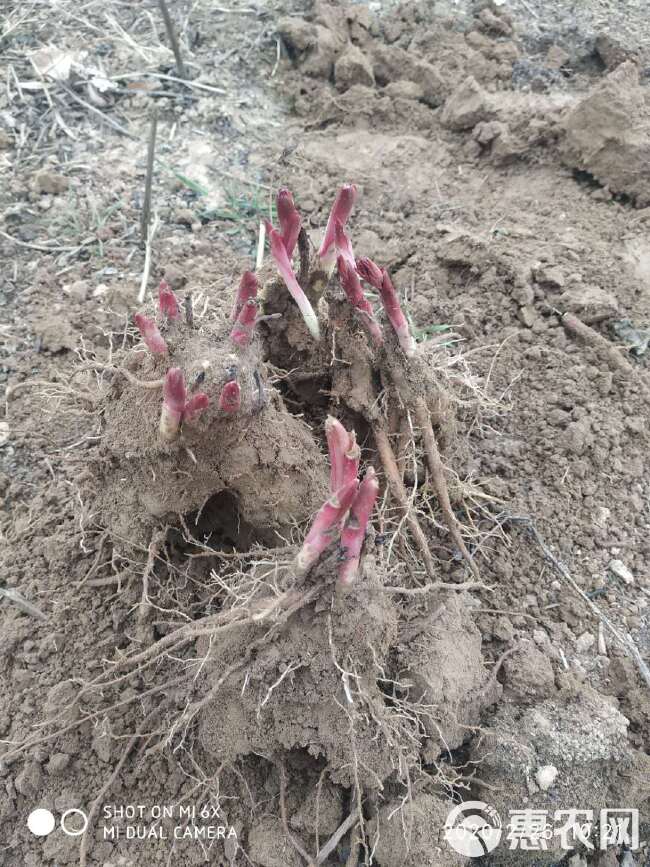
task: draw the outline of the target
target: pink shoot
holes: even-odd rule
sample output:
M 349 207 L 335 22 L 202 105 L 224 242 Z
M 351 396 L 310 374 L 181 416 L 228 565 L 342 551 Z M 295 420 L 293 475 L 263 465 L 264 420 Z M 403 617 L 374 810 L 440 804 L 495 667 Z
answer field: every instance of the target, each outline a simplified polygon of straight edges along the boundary
M 346 184 L 339 190 L 329 216 L 323 240 L 319 252 L 322 267 L 329 275 L 332 271 L 336 260 L 336 225 L 339 221 L 344 228 L 352 210 L 357 194 L 357 187 L 352 184 Z
M 354 431 L 348 432 L 338 420 L 330 416 L 326 420 L 325 427 L 330 459 L 330 492 L 335 493 L 357 477 L 360 455 L 360 449 L 356 442 L 356 436 Z
M 159 310 L 162 315 L 171 320 L 175 319 L 179 316 L 180 312 L 178 301 L 175 294 L 167 282 L 163 278 L 159 285 L 159 292 L 158 296 L 159 304 Z
M 230 336 L 231 341 L 241 348 L 248 346 L 251 340 L 256 322 L 258 309 L 256 300 L 252 298 L 245 302 L 231 331 Z
M 382 331 L 375 317 L 372 306 L 364 294 L 361 284 L 352 259 L 352 264 L 341 254 L 338 258 L 338 271 L 341 284 L 350 303 L 357 313 L 363 326 L 368 332 L 376 345 L 381 345 L 383 341 Z
M 222 389 L 219 398 L 219 409 L 229 414 L 235 413 L 239 411 L 241 404 L 241 389 L 239 383 L 233 380 L 225 384 Z
M 338 527 L 340 522 L 349 508 L 358 488 L 358 482 L 356 478 L 346 484 L 337 492 L 332 494 L 320 509 L 315 518 L 311 528 L 305 539 L 302 547 L 296 558 L 296 564 L 298 571 L 303 573 L 312 567 L 326 548 L 331 544 L 338 533 Z
M 301 217 L 295 206 L 291 192 L 284 188 L 279 190 L 277 197 L 277 211 L 282 237 L 289 259 L 290 260 L 296 245 L 301 226 Z
M 357 259 L 357 270 L 360 276 L 374 287 L 379 290 L 382 304 L 400 345 L 406 356 L 410 357 L 414 355 L 416 348 L 407 320 L 401 308 L 397 292 L 386 270 L 380 268 L 368 258 Z
M 193 423 L 204 410 L 208 407 L 210 402 L 208 395 L 202 392 L 197 392 L 186 402 L 183 414 L 183 422 Z
M 357 575 L 361 550 L 365 539 L 368 522 L 372 513 L 378 495 L 379 485 L 374 469 L 369 467 L 351 504 L 349 514 L 341 534 L 341 549 L 344 559 L 339 568 L 339 580 L 342 585 L 348 586 L 353 583 Z
M 271 253 L 281 276 L 289 292 L 296 302 L 308 329 L 315 339 L 320 339 L 320 332 L 318 320 L 312 306 L 298 282 L 281 235 L 275 230 L 270 222 L 266 221 L 266 227 L 269 238 Z
M 232 313 L 232 320 L 236 321 L 242 308 L 248 300 L 257 298 L 258 284 L 256 275 L 250 271 L 245 271 L 241 278 L 237 292 L 235 302 Z
M 356 271 L 356 265 L 351 241 L 344 228 L 343 224 L 337 220 L 335 227 L 335 231 L 336 247 L 338 255 L 343 257 L 349 267 Z
M 383 272 L 370 258 L 361 258 L 356 260 L 356 269 L 361 278 L 363 279 L 376 289 L 380 290 L 383 282 Z
M 145 344 L 153 355 L 168 353 L 168 347 L 157 326 L 154 320 L 142 314 L 139 313 L 134 315 L 134 321 L 140 332 L 143 340 Z
M 183 373 L 179 367 L 168 369 L 163 386 L 163 402 L 160 420 L 160 432 L 163 439 L 167 441 L 173 441 L 178 435 L 186 404 L 186 390 Z
M 407 320 L 401 308 L 397 292 L 388 274 L 384 269 L 382 286 L 380 290 L 380 295 L 383 306 L 387 316 L 397 336 L 399 344 L 407 357 L 414 356 L 416 349 L 416 345 Z

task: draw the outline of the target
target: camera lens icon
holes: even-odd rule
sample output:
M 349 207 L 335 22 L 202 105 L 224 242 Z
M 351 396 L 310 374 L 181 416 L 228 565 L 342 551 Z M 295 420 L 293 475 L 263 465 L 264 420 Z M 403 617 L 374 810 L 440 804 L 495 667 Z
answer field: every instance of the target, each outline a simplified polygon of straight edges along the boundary
M 43 808 L 37 808 L 31 811 L 27 819 L 27 827 L 33 835 L 41 837 L 49 835 L 56 827 L 55 817 L 50 810 Z M 60 823 L 61 830 L 68 836 L 79 836 L 85 833 L 88 823 L 88 816 L 84 811 L 77 808 L 67 809 L 61 816 Z

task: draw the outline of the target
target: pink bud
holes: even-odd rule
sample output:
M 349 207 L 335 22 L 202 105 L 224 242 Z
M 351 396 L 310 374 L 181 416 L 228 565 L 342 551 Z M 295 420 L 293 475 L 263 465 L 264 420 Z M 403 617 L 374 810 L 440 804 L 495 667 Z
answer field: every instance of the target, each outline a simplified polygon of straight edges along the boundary
M 381 289 L 383 281 L 383 271 L 370 259 L 366 257 L 356 260 L 356 269 L 361 278 L 377 289 Z
M 283 188 L 279 190 L 277 197 L 277 211 L 281 234 L 289 259 L 291 259 L 301 228 L 301 220 L 300 215 L 295 206 L 291 192 L 287 189 Z
M 320 335 L 318 320 L 314 311 L 302 288 L 299 284 L 294 272 L 281 235 L 275 230 L 270 222 L 266 220 L 266 228 L 270 244 L 271 253 L 280 274 L 288 290 L 296 302 L 299 308 L 308 329 L 314 338 L 319 339 Z
M 338 254 L 344 258 L 347 264 L 352 270 L 356 271 L 356 267 L 354 255 L 351 242 L 349 237 L 346 233 L 343 224 L 337 220 L 335 226 L 335 231 L 336 247 Z
M 344 585 L 350 585 L 356 578 L 362 546 L 365 538 L 368 522 L 373 510 L 379 491 L 379 486 L 374 469 L 369 467 L 350 506 L 350 512 L 341 534 L 341 550 L 344 560 L 339 567 L 339 582 Z
M 142 314 L 139 313 L 134 315 L 134 321 L 140 332 L 145 344 L 152 354 L 166 354 L 168 351 L 168 347 L 157 326 L 154 320 Z
M 338 271 L 341 284 L 350 303 L 357 313 L 363 326 L 367 330 L 375 344 L 380 345 L 384 342 L 380 326 L 376 320 L 372 306 L 364 294 L 359 278 L 354 267 L 354 259 L 352 265 L 341 255 L 338 259 Z
M 183 421 L 186 421 L 191 424 L 191 423 L 195 422 L 199 415 L 208 407 L 210 402 L 208 395 L 202 392 L 197 392 L 186 402 L 183 414 Z
M 230 334 L 231 341 L 241 348 L 248 346 L 251 340 L 256 322 L 257 314 L 257 302 L 253 299 L 249 299 L 242 308 Z
M 170 368 L 166 374 L 163 386 L 163 402 L 160 421 L 160 434 L 167 441 L 173 441 L 178 435 L 186 403 L 186 389 L 183 374 L 180 368 Z
M 235 322 L 242 308 L 247 301 L 257 297 L 258 287 L 258 283 L 256 275 L 250 271 L 245 271 L 241 278 L 236 297 L 232 313 L 232 320 Z
M 239 411 L 241 404 L 241 389 L 239 383 L 235 381 L 230 381 L 225 384 L 221 391 L 219 399 L 219 409 L 229 414 L 234 413 Z
M 178 301 L 175 294 L 169 285 L 165 280 L 160 280 L 158 296 L 159 304 L 159 310 L 162 315 L 171 320 L 176 319 L 179 315 L 180 311 Z
M 356 436 L 354 431 L 348 432 L 338 420 L 329 415 L 325 423 L 325 427 L 330 459 L 330 490 L 334 494 L 351 481 L 356 480 L 360 456 L 360 450 L 356 442 Z
M 323 240 L 319 252 L 319 256 L 322 260 L 327 254 L 335 243 L 336 222 L 339 221 L 344 227 L 347 222 L 355 202 L 357 195 L 357 189 L 355 185 L 351 184 L 347 184 L 342 186 L 337 195 L 329 216 Z
M 296 559 L 296 565 L 299 571 L 303 573 L 313 566 L 321 554 L 332 542 L 338 533 L 338 527 L 349 508 L 357 490 L 358 480 L 354 479 L 345 485 L 337 492 L 331 495 L 318 512 L 310 530 Z
M 414 355 L 416 348 L 415 342 L 410 330 L 408 322 L 402 311 L 397 292 L 388 274 L 384 269 L 382 284 L 380 288 L 380 296 L 385 311 L 398 339 L 399 344 L 407 357 Z

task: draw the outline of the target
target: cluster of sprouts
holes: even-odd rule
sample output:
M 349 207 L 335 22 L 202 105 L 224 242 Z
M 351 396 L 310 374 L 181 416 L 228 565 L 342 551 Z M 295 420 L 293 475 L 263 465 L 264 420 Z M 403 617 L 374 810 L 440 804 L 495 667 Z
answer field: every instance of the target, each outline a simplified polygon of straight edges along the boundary
M 374 311 L 362 288 L 361 279 L 378 291 L 386 315 L 406 356 L 411 357 L 415 351 L 415 343 L 400 304 L 397 292 L 386 270 L 381 268 L 368 258 L 355 259 L 351 241 L 345 229 L 357 196 L 357 187 L 347 183 L 339 190 L 329 216 L 323 240 L 318 252 L 320 270 L 329 279 L 336 266 L 341 285 L 360 322 L 367 331 L 375 345 L 383 344 L 382 330 L 376 319 Z M 292 258 L 300 233 L 302 221 L 289 191 L 281 188 L 277 197 L 277 211 L 280 228 L 279 232 L 267 220 L 266 225 L 272 257 L 286 287 L 298 306 L 309 331 L 318 340 L 320 336 L 319 322 L 312 306 L 297 278 L 292 263 Z
M 379 485 L 374 468 L 368 467 L 362 481 L 358 479 L 360 452 L 354 432 L 348 432 L 338 420 L 328 416 L 325 427 L 330 459 L 330 496 L 319 510 L 296 558 L 295 564 L 298 574 L 305 574 L 334 542 L 338 539 L 340 560 L 338 574 L 340 585 L 348 586 L 356 580 L 362 546 L 365 538 L 367 526 L 379 491 Z
M 355 581 L 366 528 L 378 493 L 378 481 L 371 467 L 359 481 L 359 452 L 354 433 L 348 433 L 338 421 L 329 417 L 326 428 L 331 464 L 330 496 L 318 513 L 296 560 L 296 569 L 305 574 L 331 544 L 338 540 L 340 556 L 339 579 L 344 586 Z M 386 317 L 405 356 L 410 359 L 415 353 L 415 343 L 394 286 L 387 271 L 368 258 L 356 258 L 346 226 L 357 197 L 357 188 L 351 183 L 340 188 L 331 210 L 308 289 L 318 280 L 325 286 L 336 269 L 340 285 L 358 321 L 376 348 L 385 345 L 384 330 L 364 289 L 363 283 L 377 291 Z M 303 254 L 306 238 L 301 218 L 290 190 L 280 189 L 277 196 L 278 230 L 267 220 L 266 227 L 271 255 L 279 275 L 297 306 L 308 330 L 315 340 L 320 340 L 320 327 L 317 315 L 294 269 L 294 257 L 298 247 Z M 191 425 L 210 404 L 210 398 L 203 392 L 188 393 L 182 369 L 172 366 L 165 373 L 159 431 L 163 441 L 172 442 L 178 438 L 183 425 Z M 231 316 L 232 324 L 229 338 L 234 352 L 245 352 L 251 344 L 256 326 L 264 317 L 259 315 L 257 276 L 251 271 L 245 271 L 238 286 Z M 159 287 L 157 319 L 138 313 L 134 319 L 146 346 L 155 357 L 169 357 L 169 348 L 161 330 L 164 322 L 169 327 L 180 315 L 181 308 L 173 291 L 163 279 Z M 241 387 L 235 378 L 225 383 L 218 397 L 217 409 L 228 416 L 238 413 L 241 407 Z

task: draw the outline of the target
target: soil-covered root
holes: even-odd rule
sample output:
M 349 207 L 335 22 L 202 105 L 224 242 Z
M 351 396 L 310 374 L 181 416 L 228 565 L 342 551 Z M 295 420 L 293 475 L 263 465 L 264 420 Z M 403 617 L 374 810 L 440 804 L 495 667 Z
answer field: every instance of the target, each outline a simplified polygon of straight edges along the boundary
M 306 424 L 288 412 L 278 394 L 269 383 L 255 342 L 241 349 L 228 338 L 231 324 L 207 317 L 195 321 L 194 327 L 176 319 L 163 333 L 169 352 L 160 355 L 131 349 L 118 364 L 142 382 L 160 382 L 171 367 L 180 371 L 190 400 L 195 393 L 207 395 L 209 406 L 193 417 L 186 415 L 179 433 L 171 441 L 161 433 L 160 423 L 163 394 L 160 388 L 143 388 L 129 378 L 116 376 L 102 400 L 103 421 L 101 459 L 96 466 L 92 484 L 97 493 L 99 520 L 117 538 L 147 547 L 155 526 L 178 525 L 178 515 L 187 516 L 189 529 L 203 515 L 212 515 L 214 526 L 203 528 L 204 535 L 218 535 L 224 524 L 235 525 L 240 521 L 253 529 L 258 539 L 273 545 L 297 523 L 306 519 L 319 506 L 326 488 L 326 469 L 323 455 Z M 238 387 L 236 407 L 223 403 L 224 389 L 235 382 Z M 220 517 L 219 511 L 234 512 Z

